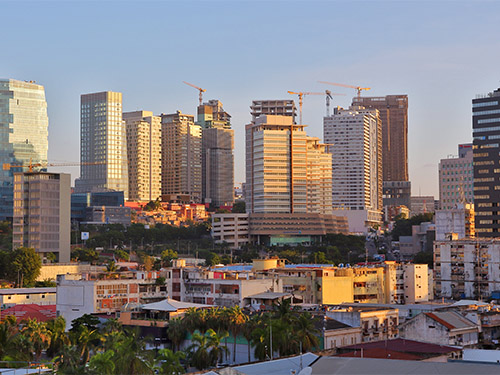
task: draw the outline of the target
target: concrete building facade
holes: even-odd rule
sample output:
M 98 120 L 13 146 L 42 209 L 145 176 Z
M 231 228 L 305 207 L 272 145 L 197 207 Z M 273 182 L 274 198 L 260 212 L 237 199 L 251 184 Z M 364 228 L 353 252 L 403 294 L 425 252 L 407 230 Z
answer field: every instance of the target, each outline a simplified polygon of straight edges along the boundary
M 412 196 L 410 199 L 410 206 L 411 216 L 427 213 L 435 213 L 435 203 L 434 196 Z
M 457 299 L 466 298 L 479 300 L 490 298 L 492 293 L 500 289 L 500 241 L 492 239 L 457 239 L 455 240 L 435 241 L 434 246 L 434 273 L 436 294 L 438 298 L 452 298 Z
M 449 157 L 440 161 L 439 166 L 439 189 L 440 209 L 445 210 L 454 209 L 461 205 L 474 202 L 473 195 L 473 151 L 472 144 L 460 144 L 458 147 L 459 157 Z
M 354 232 L 366 232 L 368 227 L 380 224 L 382 219 L 382 129 L 378 110 L 352 106 L 348 109 L 336 108 L 331 116 L 324 118 L 324 137 L 325 143 L 330 144 L 330 150 L 332 154 L 332 203 L 334 211 L 349 218 L 349 231 Z
M 123 117 L 126 126 L 127 140 L 128 173 L 129 195 L 128 200 L 147 202 L 161 198 L 161 118 L 153 115 L 151 111 L 136 111 L 123 113 Z
M 173 201 L 178 199 L 178 196 L 186 196 L 185 200 L 196 203 L 201 203 L 202 199 L 202 131 L 201 126 L 194 124 L 194 115 L 183 114 L 180 110 L 173 114 L 161 114 L 162 130 L 161 129 L 162 145 L 162 201 Z
M 252 117 L 252 123 L 254 123 L 259 116 L 264 115 L 275 115 L 292 117 L 293 124 L 296 124 L 297 109 L 293 100 L 288 99 L 286 100 L 254 100 L 250 108 Z
M 465 204 L 459 204 L 453 209 L 439 210 L 435 212 L 436 236 L 436 240 L 440 241 L 449 239 L 452 233 L 456 234 L 458 239 L 469 238 L 475 238 L 475 225 L 474 204 Z
M 14 173 L 27 171 L 30 163 L 44 166 L 47 162 L 48 140 L 48 124 L 47 105 L 44 87 L 33 82 L 27 82 L 10 79 L 0 79 L 0 215 L 0 220 L 11 220 L 13 216 L 13 195 Z
M 128 196 L 128 177 L 126 128 L 122 116 L 122 93 L 108 91 L 81 95 L 81 136 L 80 140 L 81 150 L 80 178 L 75 181 L 75 192 L 81 193 L 97 191 L 123 191 L 126 200 Z
M 249 242 L 249 215 L 245 213 L 216 213 L 211 216 L 212 222 L 211 235 L 214 241 L 219 244 L 227 243 L 229 247 L 236 249 L 240 248 Z
M 500 237 L 500 166 L 500 88 L 486 95 L 477 96 L 472 102 L 473 148 L 474 182 L 474 198 L 476 221 L 475 220 L 477 234 L 481 237 Z
M 230 116 L 223 108 L 221 102 L 217 100 L 212 100 L 203 104 L 198 107 L 198 119 L 197 124 L 202 127 L 202 195 L 205 203 L 209 203 L 216 207 L 233 205 L 234 199 L 234 130 L 231 129 Z
M 55 253 L 58 262 L 70 262 L 71 209 L 70 205 L 71 197 L 70 175 L 61 173 L 35 172 L 25 172 L 14 174 L 14 207 L 13 230 L 13 248 L 24 247 L 32 248 L 44 258 L 50 253 Z

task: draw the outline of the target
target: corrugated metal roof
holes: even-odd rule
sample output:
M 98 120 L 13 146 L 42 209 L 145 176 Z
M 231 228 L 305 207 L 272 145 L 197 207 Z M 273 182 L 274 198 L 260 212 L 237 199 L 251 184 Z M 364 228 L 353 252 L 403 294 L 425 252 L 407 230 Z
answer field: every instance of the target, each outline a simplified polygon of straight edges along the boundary
M 425 313 L 425 315 L 438 322 L 443 325 L 449 329 L 456 329 L 473 328 L 477 327 L 477 325 L 457 312 L 451 311 L 446 311 L 444 312 L 439 312 Z
M 454 347 L 435 344 L 400 338 L 397 339 L 385 340 L 364 343 L 343 347 L 341 349 L 356 349 L 383 348 L 400 352 L 435 354 L 443 354 L 460 350 Z

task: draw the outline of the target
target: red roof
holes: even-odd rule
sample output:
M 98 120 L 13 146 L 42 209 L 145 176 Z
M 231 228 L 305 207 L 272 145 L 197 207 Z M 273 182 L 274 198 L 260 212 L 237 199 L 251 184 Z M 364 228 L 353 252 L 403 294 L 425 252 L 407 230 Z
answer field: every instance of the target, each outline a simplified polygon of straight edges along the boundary
M 370 349 L 357 350 L 341 354 L 335 356 L 340 357 L 375 358 L 391 359 L 400 360 L 420 360 L 423 358 L 414 354 L 384 349 L 386 348 L 368 348 Z
M 27 304 L 19 304 L 7 309 L 1 311 L 0 316 L 0 320 L 4 320 L 7 316 L 12 315 L 16 317 L 18 321 L 33 319 L 43 322 L 53 319 L 57 318 L 56 309 L 56 305 L 49 305 Z
M 345 347 L 342 347 L 342 350 L 347 349 L 362 349 L 382 348 L 387 350 L 398 351 L 396 352 L 415 353 L 442 354 L 458 351 L 458 349 L 453 347 L 411 340 L 400 338 L 377 341 L 372 342 L 362 343 Z

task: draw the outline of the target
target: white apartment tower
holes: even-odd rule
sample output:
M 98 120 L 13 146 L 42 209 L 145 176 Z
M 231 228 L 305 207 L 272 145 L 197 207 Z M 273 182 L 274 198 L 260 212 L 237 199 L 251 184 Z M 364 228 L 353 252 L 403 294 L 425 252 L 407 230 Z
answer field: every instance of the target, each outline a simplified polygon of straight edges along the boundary
M 308 137 L 304 129 L 306 125 L 294 125 L 292 116 L 260 115 L 253 123 L 246 125 L 246 205 L 248 213 L 308 213 L 331 214 L 331 155 L 326 152 L 326 146 L 320 143 L 318 138 Z
M 173 114 L 162 114 L 161 117 L 162 126 L 161 130 L 162 144 L 162 197 L 163 201 L 171 201 L 180 199 L 197 203 L 201 203 L 202 199 L 202 131 L 201 126 L 194 124 L 194 115 L 183 114 L 180 110 Z
M 129 200 L 138 201 L 152 201 L 160 198 L 161 194 L 161 117 L 155 116 L 149 111 L 137 111 L 133 112 L 122 113 L 126 124 L 127 140 L 128 170 L 129 186 Z
M 330 145 L 332 156 L 332 176 L 333 184 L 332 203 L 335 214 L 347 216 L 349 221 L 349 231 L 354 232 L 365 232 L 367 227 L 381 223 L 382 195 L 382 142 L 381 123 L 378 110 L 356 106 L 352 106 L 348 109 L 336 108 L 332 115 L 324 118 L 324 142 Z
M 128 197 L 128 178 L 126 130 L 125 124 L 122 118 L 122 93 L 104 92 L 81 95 L 81 157 L 80 178 L 76 180 L 75 192 L 123 191 L 126 200 Z

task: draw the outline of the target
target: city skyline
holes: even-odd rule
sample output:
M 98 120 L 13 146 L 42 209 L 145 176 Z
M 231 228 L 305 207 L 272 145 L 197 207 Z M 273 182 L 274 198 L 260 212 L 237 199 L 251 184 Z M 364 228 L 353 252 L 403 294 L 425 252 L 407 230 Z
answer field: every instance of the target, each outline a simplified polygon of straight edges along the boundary
M 456 144 L 472 142 L 471 100 L 477 95 L 493 90 L 497 79 L 495 62 L 500 54 L 494 31 L 500 6 L 491 2 L 461 2 L 450 8 L 450 2 L 407 3 L 381 2 L 370 3 L 318 2 L 266 3 L 265 11 L 249 2 L 196 3 L 197 11 L 190 11 L 190 6 L 174 2 L 126 3 L 118 7 L 112 2 L 101 4 L 47 2 L 31 3 L 28 9 L 21 4 L 2 2 L 0 6 L 7 14 L 22 14 L 24 18 L 9 17 L 5 27 L 17 30 L 6 42 L 6 47 L 17 59 L 4 59 L 0 64 L 3 77 L 23 80 L 35 80 L 45 86 L 49 113 L 49 161 L 79 161 L 79 98 L 81 94 L 106 90 L 122 92 L 124 112 L 147 108 L 155 114 L 181 112 L 195 115 L 198 93 L 181 82 L 186 80 L 206 89 L 203 100 L 220 99 L 231 114 L 235 138 L 235 182 L 244 182 L 244 125 L 250 121 L 248 108 L 253 99 L 295 99 L 285 91 L 323 91 L 329 87 L 316 82 L 324 80 L 372 87 L 362 96 L 409 95 L 409 166 L 413 195 L 438 195 L 438 160 L 456 152 Z M 308 134 L 322 138 L 322 119 L 325 111 L 324 96 L 309 96 L 304 99 L 303 122 L 309 125 Z M 216 50 L 211 43 L 203 43 L 203 21 L 216 14 L 224 18 L 224 23 L 210 24 L 210 33 L 221 46 L 230 47 L 225 59 L 215 59 Z M 127 45 L 132 42 L 156 51 L 151 59 L 129 59 Z M 334 90 L 347 96 L 334 98 L 333 105 L 348 107 L 355 90 L 338 88 Z M 125 27 L 135 19 L 139 9 L 152 17 L 138 29 Z M 257 42 L 280 37 L 280 49 Z M 71 172 L 73 178 L 78 177 L 78 167 L 49 170 Z M 176 49 L 188 57 L 175 59 L 167 58 Z M 103 30 L 109 30 L 108 43 L 100 43 Z M 86 20 L 92 14 L 93 28 L 87 29 Z M 190 14 L 190 18 L 182 19 L 175 14 Z M 204 74 L 205 71 L 219 71 L 221 74 Z M 179 27 L 189 21 L 191 28 Z M 261 27 L 254 27 L 257 18 Z M 209 57 L 200 60 L 197 54 Z M 37 59 L 28 58 L 36 53 Z

